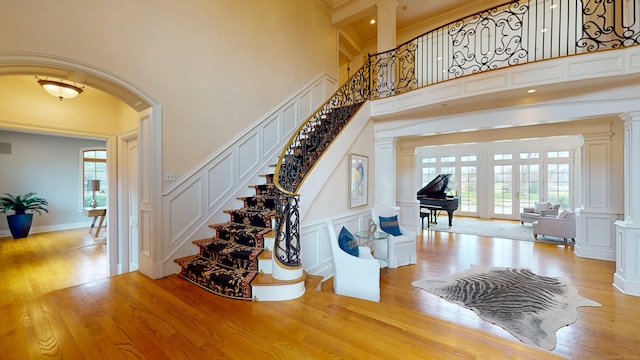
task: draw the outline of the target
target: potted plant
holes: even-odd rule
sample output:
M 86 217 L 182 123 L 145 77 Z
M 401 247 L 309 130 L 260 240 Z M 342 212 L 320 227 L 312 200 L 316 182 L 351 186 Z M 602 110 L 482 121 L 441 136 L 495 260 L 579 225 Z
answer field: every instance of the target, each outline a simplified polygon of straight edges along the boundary
M 33 212 L 37 212 L 40 215 L 42 210 L 48 213 L 47 205 L 48 207 L 48 202 L 44 199 L 39 197 L 35 197 L 33 192 L 29 192 L 28 194 L 14 196 L 5 192 L 6 196 L 0 197 L 0 214 L 6 213 L 9 211 L 14 211 L 13 215 L 7 215 L 7 219 L 10 231 L 14 239 L 17 239 L 27 237 L 32 224 Z M 31 213 L 27 213 L 27 211 L 31 211 Z

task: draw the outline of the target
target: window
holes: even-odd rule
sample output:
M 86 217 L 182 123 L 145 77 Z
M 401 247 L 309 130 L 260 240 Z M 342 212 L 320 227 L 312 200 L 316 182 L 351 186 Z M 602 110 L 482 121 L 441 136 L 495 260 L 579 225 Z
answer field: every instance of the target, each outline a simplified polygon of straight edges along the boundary
M 561 208 L 567 208 L 570 204 L 569 200 L 570 190 L 570 165 L 567 163 L 560 163 L 556 164 L 547 164 L 547 200 L 553 203 L 559 203 Z
M 511 165 L 494 165 L 494 214 L 512 214 L 512 198 L 513 170 Z
M 494 160 L 511 160 L 512 158 L 512 154 L 508 153 L 504 154 L 494 154 Z
M 473 165 L 474 166 L 461 166 L 460 184 L 461 194 L 460 192 L 461 211 L 468 212 L 477 212 L 477 166 Z
M 92 149 L 90 150 L 82 150 L 82 160 L 83 164 L 82 181 L 83 187 L 82 191 L 83 195 L 83 207 L 89 207 L 94 197 L 94 192 L 98 208 L 106 206 L 106 202 L 107 196 L 106 192 L 107 188 L 107 156 L 105 149 Z M 99 180 L 99 191 L 92 191 L 90 183 L 91 180 Z

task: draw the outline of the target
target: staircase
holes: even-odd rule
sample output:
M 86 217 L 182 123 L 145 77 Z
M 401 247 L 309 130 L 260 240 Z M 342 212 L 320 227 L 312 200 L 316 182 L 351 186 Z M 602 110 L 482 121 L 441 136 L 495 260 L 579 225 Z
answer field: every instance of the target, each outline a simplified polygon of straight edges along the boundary
M 214 294 L 240 300 L 277 301 L 293 299 L 303 295 L 305 291 L 305 274 L 301 266 L 294 268 L 283 267 L 273 258 L 274 240 L 272 229 L 272 218 L 275 214 L 275 203 L 273 174 L 264 175 L 266 184 L 252 186 L 255 190 L 255 196 L 239 198 L 245 205 L 239 209 L 225 211 L 230 217 L 230 221 L 208 226 L 215 231 L 215 237 L 193 241 L 198 248 L 198 254 L 173 260 L 181 267 L 180 276 Z

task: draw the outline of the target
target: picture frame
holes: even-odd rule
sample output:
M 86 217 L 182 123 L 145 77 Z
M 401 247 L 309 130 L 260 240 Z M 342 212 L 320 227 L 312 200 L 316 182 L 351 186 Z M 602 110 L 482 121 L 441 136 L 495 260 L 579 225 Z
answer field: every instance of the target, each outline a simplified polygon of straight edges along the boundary
M 355 154 L 350 154 L 349 159 L 349 190 L 350 198 L 349 207 L 352 208 L 367 205 L 368 201 L 368 157 L 366 156 Z

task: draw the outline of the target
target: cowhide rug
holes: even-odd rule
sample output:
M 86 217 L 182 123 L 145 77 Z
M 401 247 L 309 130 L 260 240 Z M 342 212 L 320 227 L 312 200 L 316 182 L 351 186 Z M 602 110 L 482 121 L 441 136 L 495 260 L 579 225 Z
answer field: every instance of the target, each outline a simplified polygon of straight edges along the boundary
M 412 285 L 421 288 L 446 300 L 472 310 L 481 318 L 502 327 L 524 343 L 540 347 L 546 350 L 553 350 L 556 345 L 556 331 L 560 328 L 577 322 L 577 308 L 583 306 L 601 306 L 600 304 L 578 295 L 578 290 L 559 278 L 544 277 L 535 274 L 528 269 L 471 266 L 471 268 L 440 280 L 424 280 L 414 281 Z

